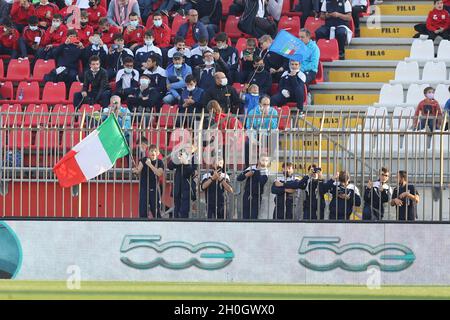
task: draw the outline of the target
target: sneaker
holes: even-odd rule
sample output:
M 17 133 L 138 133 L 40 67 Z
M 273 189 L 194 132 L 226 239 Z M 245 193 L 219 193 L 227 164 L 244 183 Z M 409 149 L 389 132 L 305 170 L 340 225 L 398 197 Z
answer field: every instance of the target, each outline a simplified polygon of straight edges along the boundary
M 298 117 L 300 118 L 304 118 L 305 116 L 304 112 L 303 111 L 299 111 L 298 113 Z
M 339 60 L 345 60 L 345 53 L 340 53 L 339 56 Z

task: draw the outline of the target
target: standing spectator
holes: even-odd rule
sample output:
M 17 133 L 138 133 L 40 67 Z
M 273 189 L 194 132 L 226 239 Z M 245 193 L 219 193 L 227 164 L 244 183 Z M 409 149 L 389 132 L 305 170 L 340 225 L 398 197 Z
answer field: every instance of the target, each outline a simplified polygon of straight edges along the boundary
M 214 50 L 208 47 L 208 41 L 207 37 L 201 37 L 198 42 L 198 43 L 191 51 L 191 58 L 189 59 L 189 63 L 188 63 L 193 69 L 203 64 L 203 56 L 204 52 L 208 51 L 212 52 Z
M 35 7 L 35 15 L 38 17 L 39 21 L 39 26 L 44 28 L 46 29 L 52 24 L 53 16 L 59 12 L 59 10 L 58 6 L 53 3 L 52 3 L 47 0 L 40 0 L 40 1 Z M 61 16 L 61 20 L 62 22 L 62 18 Z
M 248 76 L 245 80 L 246 85 L 258 84 L 259 89 L 259 93 L 262 94 L 270 95 L 272 84 L 272 79 L 270 73 L 265 69 L 264 60 L 258 56 L 254 58 L 253 65 L 254 71 L 248 74 Z
M 142 70 L 143 63 L 147 61 L 150 56 L 154 56 L 157 60 L 159 65 L 161 65 L 163 60 L 162 53 L 161 49 L 154 45 L 154 32 L 150 29 L 145 32 L 144 37 L 144 44 L 136 50 L 135 55 L 135 66 L 138 70 Z
M 180 52 L 176 52 L 173 56 L 172 62 L 167 68 L 167 95 L 163 98 L 163 102 L 167 104 L 174 104 L 178 103 L 181 96 L 181 92 L 186 86 L 185 80 L 188 74 L 192 74 L 192 69 L 184 61 L 184 57 Z
M 278 114 L 277 110 L 271 107 L 270 102 L 270 97 L 265 95 L 260 98 L 259 107 L 251 109 L 248 113 L 246 124 L 246 129 L 263 130 L 278 129 Z
M 20 35 L 18 31 L 14 27 L 11 21 L 5 21 L 5 23 L 0 26 L 1 30 L 0 41 L 0 54 L 10 55 L 12 59 L 17 58 L 18 54 L 18 48 L 19 50 L 18 44 Z
M 367 10 L 367 0 L 353 0 L 351 1 L 352 7 L 352 17 L 354 22 L 355 30 L 355 37 L 360 37 L 360 14 L 365 13 Z
M 417 130 L 421 130 L 428 127 L 431 132 L 439 128 L 442 120 L 442 114 L 441 109 L 438 102 L 434 97 L 435 90 L 431 87 L 426 87 L 424 90 L 425 99 L 420 102 L 417 107 L 415 112 L 414 119 L 414 128 L 417 128 Z
M 15 2 L 14 0 L 11 10 L 10 15 L 14 24 L 15 24 L 16 28 L 19 32 L 22 32 L 25 26 L 27 26 L 30 17 L 35 15 L 35 9 L 33 5 L 27 0 L 16 0 Z
M 303 42 L 306 46 L 308 54 L 302 61 L 301 66 L 301 71 L 305 74 L 306 78 L 305 83 L 310 84 L 315 80 L 317 75 L 320 55 L 320 50 L 315 42 L 316 41 L 311 40 L 311 35 L 308 29 L 301 29 L 299 33 L 299 37 Z
M 259 88 L 257 84 L 251 84 L 248 88 L 240 92 L 240 95 L 241 99 L 244 103 L 244 110 L 247 115 L 251 110 L 255 108 L 259 108 L 259 98 L 260 100 Z
M 114 26 L 110 25 L 107 18 L 103 17 L 99 19 L 99 25 L 98 29 L 102 34 L 102 38 L 101 36 L 102 41 L 105 45 L 110 46 L 114 41 L 114 36 L 117 34 L 121 34 L 121 30 L 116 26 Z
M 298 181 L 294 175 L 294 167 L 293 163 L 289 162 L 282 163 L 283 175 L 272 184 L 271 191 L 272 194 L 275 194 L 275 206 L 273 214 L 273 219 L 280 220 L 292 220 L 294 216 L 294 199 L 296 191 L 292 188 L 285 187 L 285 184 L 292 181 Z
M 136 48 L 144 44 L 144 40 L 145 28 L 144 26 L 139 24 L 139 17 L 136 12 L 132 12 L 129 16 L 129 21 L 123 33 L 125 44 L 130 50 L 135 51 Z
M 186 46 L 191 47 L 198 42 L 201 37 L 208 38 L 208 32 L 205 26 L 199 19 L 197 10 L 191 9 L 189 11 L 188 22 L 181 25 L 177 33 L 177 36 L 184 37 Z
M 238 113 L 243 113 L 238 93 L 236 91 L 232 86 L 228 84 L 228 80 L 223 72 L 216 72 L 214 76 L 215 81 L 215 85 L 209 88 L 205 93 L 203 97 L 202 105 L 207 105 L 210 100 L 216 100 L 223 109 L 224 114 L 229 112 L 237 114 Z
M 196 183 L 194 179 L 196 175 L 197 166 L 194 159 L 192 145 L 190 147 L 180 150 L 175 159 L 171 159 L 168 164 L 168 170 L 175 170 L 173 188 L 172 190 L 174 202 L 174 218 L 181 218 L 188 219 L 191 205 L 191 201 L 196 201 Z
M 315 16 L 316 17 L 320 15 L 320 0 L 302 0 L 295 6 L 294 11 L 297 12 L 302 12 L 301 18 L 300 21 L 300 28 L 304 28 L 307 18 L 311 16 Z
M 429 12 L 427 19 L 425 24 L 418 24 L 413 28 L 418 32 L 413 38 L 418 38 L 422 35 L 428 35 L 429 39 L 435 40 L 436 36 L 441 36 L 443 39 L 450 40 L 450 15 L 448 11 L 444 9 L 444 4 L 442 0 L 434 0 L 434 9 Z
M 259 48 L 257 48 L 255 39 L 251 38 L 250 38 L 246 40 L 246 48 L 242 51 L 240 59 L 241 59 L 241 68 L 240 81 L 241 83 L 248 79 L 248 78 L 253 71 L 254 69 L 253 64 L 256 57 L 260 55 L 260 51 Z
M 303 114 L 304 93 L 306 77 L 304 73 L 300 71 L 301 67 L 298 61 L 290 60 L 290 72 L 286 71 L 284 72 L 280 81 L 278 89 L 278 93 L 272 98 L 273 105 L 280 107 L 284 105 L 289 102 L 295 102 L 300 113 Z
M 194 3 L 194 7 L 198 12 L 199 17 L 200 21 L 204 24 L 208 32 L 209 40 L 213 39 L 215 35 L 219 30 L 220 25 L 222 16 L 222 4 L 221 0 L 199 0 Z
M 261 206 L 262 195 L 264 192 L 264 187 L 268 180 L 268 168 L 270 161 L 268 156 L 261 155 L 257 165 L 254 165 L 248 168 L 238 175 L 237 181 L 245 181 L 245 184 L 243 198 L 243 219 L 250 219 L 254 220 L 258 219 L 260 204 Z
M 408 183 L 407 172 L 402 170 L 398 171 L 398 186 L 394 188 L 391 202 L 391 206 L 395 206 L 396 208 L 397 219 L 400 221 L 414 221 L 417 217 L 417 205 L 420 200 L 419 194 L 414 185 Z
M 82 102 L 89 104 L 94 104 L 99 103 L 103 107 L 107 107 L 111 95 L 111 91 L 108 80 L 108 75 L 106 70 L 100 67 L 100 58 L 97 56 L 92 56 L 89 60 L 90 69 L 85 72 L 83 79 L 83 83 L 82 92 L 75 93 L 74 98 L 74 104 L 77 109 L 80 107 Z
M 160 12 L 156 12 L 153 16 L 153 25 L 148 29 L 153 31 L 154 43 L 157 47 L 165 49 L 169 47 L 170 47 L 171 33 L 171 29 L 168 25 L 163 22 L 161 13 Z M 165 54 L 166 54 L 168 50 L 165 50 Z
M 321 9 L 321 18 L 325 20 L 325 24 L 316 30 L 316 39 L 329 39 L 331 34 L 331 28 L 333 28 L 335 37 L 337 40 L 339 48 L 339 58 L 344 60 L 345 54 L 345 45 L 348 41 L 347 38 L 350 31 L 349 26 L 352 18 L 351 14 L 352 10 L 351 4 L 349 0 L 329 0 L 327 1 L 323 1 Z
M 270 35 L 273 39 L 277 33 L 277 26 L 272 17 L 268 13 L 266 9 L 267 1 L 265 0 L 245 0 L 245 8 L 243 13 L 239 20 L 238 27 L 241 31 L 248 34 L 258 38 L 266 34 Z
M 99 26 L 99 21 L 102 17 L 106 17 L 107 12 L 105 8 L 101 6 L 100 5 L 100 0 L 89 0 L 89 6 L 86 10 L 89 16 L 89 25 L 93 27 L 96 31 Z
M 237 82 L 239 77 L 238 73 L 239 63 L 239 59 L 238 52 L 236 48 L 228 45 L 229 38 L 225 32 L 220 32 L 215 38 L 219 52 L 221 58 L 224 60 L 228 67 L 229 72 L 227 76 L 230 80 L 231 83 Z
M 272 37 L 269 35 L 264 35 L 259 39 L 259 43 L 261 47 L 261 51 L 259 56 L 263 58 L 264 60 L 265 69 L 270 73 L 272 77 L 272 81 L 277 83 L 281 80 L 281 76 L 289 67 L 289 61 L 284 57 L 274 52 L 270 52 L 269 49 L 273 41 Z
M 213 170 L 203 175 L 202 179 L 201 188 L 205 192 L 205 196 L 207 207 L 207 213 L 208 219 L 225 219 L 225 200 L 226 192 L 233 193 L 233 190 L 230 184 L 230 177 L 225 171 L 224 165 L 224 161 L 222 157 L 219 156 L 214 159 L 214 163 Z
M 155 145 L 149 145 L 148 140 L 144 137 L 140 138 L 139 148 L 143 156 L 139 161 L 137 167 L 133 168 L 132 172 L 140 176 L 139 193 L 139 217 L 142 219 L 148 219 L 149 208 L 153 218 L 161 218 L 161 197 L 162 193 L 160 180 L 164 173 L 164 164 L 162 160 L 158 159 L 160 153 L 158 147 Z
M 152 92 L 152 97 L 155 102 L 153 105 L 156 106 L 158 113 L 162 104 L 162 100 L 166 92 L 167 75 L 166 70 L 159 66 L 158 61 L 155 56 L 150 56 L 147 61 L 145 65 L 146 70 L 142 73 L 148 76 L 150 80 L 150 87 L 154 89 Z
M 19 42 L 20 57 L 28 60 L 28 54 L 32 54 L 35 55 L 39 47 L 39 44 L 44 34 L 44 30 L 38 27 L 38 18 L 35 16 L 31 16 L 28 20 L 29 25 L 24 28 L 22 33 L 22 37 L 20 37 Z
M 216 55 L 217 60 L 215 60 L 214 53 L 210 51 L 203 51 L 203 64 L 195 68 L 193 73 L 196 78 L 198 82 L 198 86 L 204 90 L 207 90 L 214 86 L 214 77 L 217 72 L 221 72 L 225 74 L 227 73 L 227 66 L 218 53 Z
M 187 110 L 187 113 L 192 113 L 201 114 L 203 107 L 201 103 L 204 91 L 201 87 L 197 87 L 197 81 L 193 75 L 188 75 L 186 78 L 186 88 L 182 92 L 179 109 L 179 113 L 184 114 Z
M 107 17 L 110 24 L 114 26 L 123 27 L 127 25 L 129 21 L 129 17 L 130 13 L 135 12 L 140 18 L 140 14 L 139 5 L 137 0 L 111 0 L 108 7 Z
M 88 13 L 84 10 L 82 10 L 80 14 L 80 28 L 78 31 L 78 37 L 80 41 L 83 45 L 83 47 L 85 47 L 89 46 L 89 38 L 94 35 L 94 29 L 93 27 L 89 25 L 89 17 Z
M 118 71 L 115 78 L 116 86 L 116 92 L 115 94 L 119 96 L 124 102 L 128 96 L 133 90 L 139 86 L 139 71 L 133 68 L 134 62 L 133 58 L 128 56 L 123 59 L 123 68 Z
M 374 182 L 369 180 L 365 189 L 364 195 L 364 199 L 363 220 L 367 220 L 372 221 L 382 220 L 384 216 L 384 205 L 389 202 L 389 199 L 392 193 L 391 189 L 387 182 L 388 182 L 390 173 L 388 169 L 383 167 L 380 171 L 380 175 L 378 180 Z
M 59 14 L 54 14 L 52 22 L 51 27 L 46 30 L 42 38 L 40 43 L 40 47 L 37 52 L 37 59 L 41 59 L 48 60 L 54 58 L 54 49 L 60 45 L 63 44 L 66 38 L 67 31 L 67 27 L 63 23 L 63 17 Z
M 110 46 L 108 53 L 107 61 L 108 69 L 108 73 L 109 79 L 114 79 L 118 71 L 123 68 L 123 62 L 126 57 L 130 57 L 133 58 L 133 52 L 129 49 L 124 47 L 124 41 L 123 37 L 120 33 L 114 34 L 114 44 Z
M 322 185 L 323 187 L 322 193 L 324 194 L 330 191 L 332 198 L 329 204 L 329 220 L 348 220 L 350 216 L 353 211 L 353 206 L 359 207 L 361 204 L 361 199 L 360 194 L 358 188 L 354 184 L 350 183 L 350 179 L 349 174 L 345 171 L 340 171 L 332 178 L 326 183 Z
M 103 63 L 106 64 L 108 55 L 108 47 L 102 42 L 101 37 L 101 32 L 97 31 L 92 35 L 94 36 L 89 37 L 89 45 L 82 50 L 82 56 L 81 60 L 83 65 L 83 70 L 89 69 L 89 59 L 93 56 L 98 56 Z

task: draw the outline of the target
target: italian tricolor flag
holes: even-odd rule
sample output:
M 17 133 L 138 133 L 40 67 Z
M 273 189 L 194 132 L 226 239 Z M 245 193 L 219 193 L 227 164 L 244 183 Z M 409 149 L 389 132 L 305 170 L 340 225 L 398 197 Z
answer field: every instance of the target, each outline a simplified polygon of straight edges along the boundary
M 116 160 L 129 154 L 129 148 L 122 131 L 114 115 L 110 115 L 100 126 L 75 146 L 56 164 L 53 170 L 57 177 L 61 187 L 70 187 L 92 179 L 112 168 Z

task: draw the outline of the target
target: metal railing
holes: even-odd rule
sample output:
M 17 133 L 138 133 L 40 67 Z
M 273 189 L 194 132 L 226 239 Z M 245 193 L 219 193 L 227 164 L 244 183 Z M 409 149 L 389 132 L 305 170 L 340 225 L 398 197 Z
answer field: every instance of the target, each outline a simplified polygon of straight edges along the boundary
M 101 113 L 86 114 L 86 121 L 81 123 L 82 115 L 57 112 L 25 113 L 20 112 L 0 113 L 0 217 L 137 218 L 146 211 L 148 218 L 172 219 L 177 218 L 237 220 L 246 218 L 296 220 L 325 219 L 360 220 L 365 207 L 374 208 L 373 198 L 369 203 L 363 198 L 368 181 L 377 181 L 381 167 L 387 167 L 391 172 L 389 200 L 383 203 L 384 213 L 383 220 L 400 220 L 403 210 L 391 205 L 392 189 L 400 187 L 396 172 L 405 169 L 408 173 L 408 186 L 414 185 L 421 199 L 416 206 L 405 206 L 414 200 L 404 199 L 405 207 L 417 210 L 416 221 L 450 221 L 450 195 L 448 191 L 450 180 L 450 140 L 446 125 L 447 120 L 426 116 L 415 117 L 411 112 L 373 117 L 348 111 L 332 112 L 308 112 L 302 117 L 284 110 L 276 116 L 238 116 L 226 114 L 219 117 L 206 114 L 170 113 L 130 114 L 132 128 L 123 128 L 129 140 L 131 155 L 119 160 L 111 170 L 82 185 L 64 189 L 60 187 L 51 168 L 78 142 L 102 122 Z M 132 171 L 142 157 L 140 147 L 142 136 L 160 150 L 160 158 L 164 165 L 164 176 L 156 181 L 155 188 L 150 187 L 141 192 L 143 179 Z M 322 169 L 323 180 L 318 181 L 317 189 L 312 190 L 314 178 L 309 183 L 275 196 L 275 181 L 285 179 L 281 170 L 284 162 L 293 162 L 295 175 L 300 179 L 309 174 L 308 167 L 313 164 Z M 192 175 L 179 179 L 175 170 L 169 170 L 170 162 L 178 163 L 180 154 L 188 156 L 191 150 L 196 167 Z M 344 188 L 344 195 L 349 194 L 351 199 L 339 202 L 340 185 L 326 184 L 337 171 L 347 171 L 352 185 Z M 212 165 L 218 156 L 224 159 L 223 175 L 205 187 L 206 178 L 213 173 Z M 257 176 L 247 177 L 245 169 L 254 166 L 262 156 L 269 156 L 268 168 L 258 168 Z M 357 193 L 348 191 L 355 187 L 359 190 L 360 202 Z M 223 178 L 228 179 L 229 188 L 224 187 Z M 149 206 L 143 205 L 144 197 Z

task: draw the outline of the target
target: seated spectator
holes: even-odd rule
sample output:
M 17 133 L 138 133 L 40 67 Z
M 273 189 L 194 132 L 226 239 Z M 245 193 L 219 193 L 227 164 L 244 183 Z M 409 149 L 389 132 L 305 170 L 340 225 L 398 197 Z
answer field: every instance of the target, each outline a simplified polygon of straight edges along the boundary
M 300 29 L 299 37 L 303 42 L 305 44 L 309 54 L 302 60 L 301 67 L 301 71 L 305 74 L 306 78 L 305 84 L 309 84 L 315 80 L 317 75 L 320 55 L 320 50 L 317 45 L 315 41 L 311 40 L 311 35 L 308 29 Z
M 160 12 L 156 12 L 153 16 L 153 25 L 148 29 L 153 31 L 154 43 L 157 47 L 162 48 L 166 48 L 170 47 L 171 33 L 171 29 L 168 25 L 163 22 L 161 13 Z
M 418 38 L 422 35 L 428 35 L 429 39 L 435 40 L 436 36 L 441 36 L 443 39 L 450 40 L 450 15 L 448 11 L 444 9 L 444 4 L 442 0 L 434 0 L 434 9 L 429 12 L 427 19 L 425 24 L 418 24 L 413 28 L 418 32 L 413 38 Z
M 220 25 L 222 16 L 222 4 L 221 0 L 198 0 L 194 3 L 194 7 L 198 12 L 198 16 L 200 20 L 205 26 L 208 32 L 209 40 L 213 39 L 215 35 L 219 30 Z
M 263 95 L 270 95 L 272 84 L 272 79 L 270 73 L 265 69 L 264 60 L 258 56 L 254 58 L 253 68 L 254 66 L 254 71 L 250 73 L 245 81 L 246 85 L 257 84 L 259 88 L 259 92 Z
M 224 32 L 220 32 L 215 38 L 220 56 L 227 65 L 229 70 L 227 76 L 232 84 L 233 83 L 239 81 L 239 76 L 238 72 L 239 64 L 239 59 L 238 52 L 236 48 L 228 45 L 228 35 Z
M 241 99 L 244 103 L 244 110 L 247 114 L 253 109 L 259 107 L 259 98 L 260 100 L 259 88 L 257 84 L 252 84 L 247 88 L 249 89 L 241 91 L 240 95 Z
M 189 61 L 189 66 L 190 64 L 191 68 L 195 68 L 198 66 L 203 64 L 203 56 L 204 52 L 209 51 L 213 52 L 212 51 L 212 49 L 208 47 L 208 41 L 207 37 L 205 37 L 201 36 L 198 43 L 191 51 L 191 57 Z
M 60 45 L 63 44 L 66 38 L 67 29 L 66 25 L 63 24 L 63 20 L 61 14 L 54 14 L 52 23 L 51 27 L 46 30 L 40 42 L 40 47 L 37 52 L 36 57 L 37 59 L 41 59 L 48 60 L 54 58 L 54 49 Z
M 122 101 L 126 101 L 127 96 L 136 88 L 139 86 L 139 70 L 133 69 L 134 63 L 134 59 L 128 56 L 123 59 L 123 69 L 121 69 L 117 72 L 115 80 L 116 84 L 116 90 L 115 94 L 121 97 Z
M 365 13 L 367 10 L 367 0 L 353 0 L 351 1 L 352 7 L 352 17 L 354 22 L 355 30 L 355 37 L 360 37 L 360 14 Z
M 69 88 L 73 81 L 78 81 L 78 65 L 82 52 L 82 45 L 78 38 L 78 34 L 77 31 L 72 29 L 67 32 L 67 37 L 63 45 L 61 45 L 54 49 L 54 55 L 56 62 L 56 69 L 52 71 L 44 77 L 44 81 L 57 82 L 61 81 L 66 83 L 66 87 Z
M 160 95 L 156 88 L 152 87 L 150 84 L 150 77 L 144 73 L 140 78 L 139 82 L 139 86 L 132 89 L 129 93 L 127 97 L 128 108 L 133 112 L 138 113 L 138 121 L 141 121 L 140 115 L 143 113 L 151 113 L 154 107 L 159 113 L 159 107 L 161 99 L 157 97 Z M 144 123 L 149 124 L 150 119 L 148 117 Z
M 192 9 L 192 3 L 188 0 L 164 0 L 160 6 L 159 9 L 164 15 L 169 16 L 169 12 L 173 12 L 176 11 L 183 16 L 191 9 Z
M 140 14 L 139 5 L 137 0 L 110 0 L 108 8 L 107 17 L 109 22 L 112 26 L 125 27 L 129 22 L 129 17 L 130 13 L 135 12 L 140 18 Z
M 348 37 L 351 32 L 349 28 L 350 25 L 352 8 L 349 0 L 332 0 L 328 1 L 323 1 L 321 9 L 321 18 L 325 20 L 325 24 L 316 30 L 316 39 L 329 39 L 331 34 L 331 28 L 333 28 L 335 37 L 338 43 L 339 49 L 339 58 L 344 60 L 345 54 L 345 45 L 348 41 Z
M 130 110 L 122 105 L 120 96 L 114 95 L 110 99 L 110 105 L 103 109 L 103 117 L 102 115 L 103 122 L 111 114 L 115 115 L 118 121 L 118 123 L 124 134 L 126 140 L 128 144 L 130 144 L 131 132 L 131 114 Z
M 28 21 L 30 17 L 35 15 L 35 7 L 27 0 L 19 0 L 13 2 L 10 14 L 12 21 L 15 25 L 16 29 L 20 32 L 22 32 L 24 28 L 28 25 Z
M 89 59 L 93 56 L 98 56 L 103 63 L 106 64 L 108 55 L 108 47 L 102 42 L 101 37 L 101 32 L 97 31 L 92 35 L 94 36 L 89 37 L 89 45 L 83 49 L 82 54 L 82 58 L 81 58 L 83 66 L 83 70 L 89 69 Z
M 3 25 L 0 26 L 2 33 L 0 36 L 0 54 L 10 55 L 13 60 L 18 57 L 18 43 L 20 35 L 18 31 L 14 27 L 11 21 L 6 20 Z
M 125 44 L 130 50 L 134 51 L 138 46 L 142 46 L 144 43 L 144 35 L 146 31 L 144 26 L 139 24 L 139 17 L 136 12 L 132 12 L 129 16 L 129 21 L 123 33 Z
M 154 105 L 159 113 L 160 108 L 162 104 L 162 100 L 166 93 L 167 89 L 166 85 L 167 81 L 167 75 L 166 70 L 160 67 L 157 58 L 153 56 L 150 56 L 147 61 L 144 65 L 145 69 L 143 74 L 148 76 L 150 80 L 149 86 L 153 89 L 152 92 L 152 98 L 155 100 Z
M 49 2 L 49 0 L 40 0 L 38 4 L 35 5 L 35 15 L 38 17 L 39 21 L 39 26 L 42 27 L 46 29 L 47 28 L 52 24 L 53 16 L 59 12 L 59 9 L 57 5 L 53 3 Z M 62 18 L 61 16 L 61 20 L 62 22 Z
M 64 23 L 68 23 L 73 17 L 74 11 L 69 10 L 69 8 L 73 3 L 76 7 L 76 0 L 72 1 L 73 0 L 65 0 L 63 1 L 64 5 L 58 12 L 63 18 Z
M 277 26 L 272 17 L 268 13 L 265 5 L 265 1 L 257 0 L 245 0 L 245 8 L 243 13 L 239 20 L 238 27 L 241 31 L 254 37 L 258 38 L 266 34 L 270 35 L 273 39 L 277 33 Z
M 269 47 L 270 47 L 273 41 L 272 37 L 269 35 L 264 35 L 259 39 L 259 43 L 261 47 L 261 51 L 259 54 L 260 57 L 263 57 L 264 61 L 265 69 L 270 73 L 272 77 L 272 81 L 277 83 L 281 80 L 281 76 L 289 67 L 289 63 L 288 59 L 274 52 L 269 51 Z
M 193 75 L 188 75 L 185 80 L 186 84 L 186 88 L 183 89 L 180 102 L 179 109 L 179 113 L 182 114 L 186 112 L 191 113 L 201 114 L 203 109 L 203 105 L 201 104 L 204 91 L 203 89 L 197 86 L 197 81 Z
M 438 102 L 434 97 L 435 90 L 431 87 L 426 87 L 424 90 L 424 94 L 425 98 L 419 103 L 416 109 L 414 117 L 414 128 L 417 128 L 417 130 L 421 130 L 425 128 L 429 129 L 429 131 L 433 131 L 436 129 L 440 128 L 441 123 L 442 119 L 442 114 L 441 109 Z
M 78 37 L 80 41 L 83 45 L 83 47 L 85 47 L 89 46 L 89 39 L 94 33 L 94 29 L 93 27 L 89 25 L 89 17 L 88 13 L 84 10 L 81 10 L 80 17 L 80 28 L 78 31 Z
M 217 72 L 221 72 L 227 75 L 227 67 L 224 61 L 220 57 L 219 53 L 216 53 L 216 57 L 214 57 L 214 53 L 211 51 L 204 51 L 203 56 L 203 64 L 198 66 L 194 69 L 194 73 L 193 73 L 196 78 L 198 82 L 198 86 L 204 90 L 207 90 L 213 86 L 214 86 L 214 76 Z M 217 60 L 214 58 L 218 58 Z
M 253 71 L 254 69 L 253 63 L 255 58 L 260 55 L 260 51 L 259 48 L 257 48 L 255 39 L 251 38 L 250 38 L 246 40 L 246 48 L 242 51 L 240 59 L 241 59 L 241 68 L 240 81 L 241 83 L 245 81 Z
M 215 81 L 215 85 L 209 88 L 205 93 L 203 97 L 202 105 L 207 105 L 210 100 L 216 100 L 222 108 L 224 113 L 230 112 L 235 114 L 239 113 L 243 114 L 243 109 L 240 102 L 239 96 L 235 89 L 230 85 L 228 84 L 228 80 L 223 72 L 216 72 L 214 76 Z
M 414 185 L 409 183 L 406 171 L 400 170 L 398 173 L 398 186 L 394 188 L 392 196 L 391 205 L 396 207 L 396 216 L 399 221 L 414 221 L 417 217 L 417 205 L 420 201 L 420 197 L 418 192 Z
M 108 73 L 109 79 L 114 79 L 118 71 L 123 68 L 123 60 L 127 57 L 134 57 L 133 52 L 129 49 L 124 47 L 124 41 L 123 37 L 120 33 L 114 34 L 114 44 L 110 46 L 107 57 Z
M 186 86 L 185 80 L 188 74 L 192 74 L 192 68 L 185 63 L 183 55 L 179 52 L 176 52 L 173 56 L 172 62 L 167 68 L 167 95 L 163 98 L 163 102 L 167 104 L 178 104 L 181 96 L 182 91 Z
M 241 16 L 244 11 L 245 7 L 245 1 L 243 0 L 233 0 L 233 2 L 229 8 L 229 15 L 240 16 Z
M 290 60 L 290 72 L 286 71 L 284 72 L 280 81 L 278 89 L 278 93 L 272 97 L 273 105 L 280 107 L 284 105 L 289 102 L 293 102 L 297 103 L 297 107 L 300 113 L 303 114 L 304 93 L 306 77 L 304 73 L 300 71 L 301 67 L 298 61 Z
M 321 193 L 324 194 L 328 192 L 331 194 L 332 198 L 329 204 L 329 220 L 348 220 L 353 211 L 353 206 L 359 207 L 361 204 L 361 197 L 358 189 L 352 182 L 351 184 L 349 174 L 345 171 L 340 171 L 326 183 L 322 184 L 322 188 Z
M 28 20 L 28 24 L 23 30 L 22 35 L 19 39 L 19 57 L 26 59 L 28 59 L 28 54 L 31 54 L 35 55 L 39 47 L 39 44 L 44 34 L 44 30 L 38 27 L 39 22 L 37 16 L 31 16 Z
M 102 0 L 89 0 L 89 8 L 86 9 L 87 12 L 89 17 L 89 25 L 93 27 L 96 31 L 99 26 L 99 20 L 102 18 L 106 17 L 107 13 L 106 9 L 102 6 L 100 6 L 100 1 Z
M 144 37 L 144 44 L 136 50 L 135 55 L 135 68 L 142 71 L 142 66 L 147 60 L 149 56 L 155 56 L 158 60 L 158 64 L 161 65 L 163 60 L 162 53 L 161 49 L 154 45 L 154 35 L 153 31 L 150 29 L 145 32 Z
M 304 28 L 307 18 L 311 16 L 318 17 L 320 14 L 320 5 L 322 1 L 320 0 L 303 0 L 298 2 L 293 11 L 296 12 L 302 12 L 302 14 L 300 20 L 300 28 Z
M 105 45 L 110 46 L 114 41 L 114 36 L 117 34 L 121 34 L 121 30 L 116 26 L 115 26 L 110 25 L 107 18 L 105 17 L 104 17 L 99 19 L 99 25 L 98 29 L 102 34 L 101 40 Z
M 191 57 L 191 52 L 189 48 L 186 48 L 186 44 L 184 38 L 177 35 L 174 39 L 174 47 L 168 50 L 168 51 L 167 55 L 168 59 L 172 59 L 174 54 L 174 53 L 179 52 L 184 56 L 185 60 L 185 62 L 189 62 L 189 60 Z
M 208 38 L 208 32 L 205 26 L 199 19 L 198 12 L 193 9 L 189 10 L 188 22 L 181 25 L 177 33 L 177 36 L 184 37 L 186 46 L 191 47 L 191 48 L 198 42 L 201 37 Z
M 260 98 L 259 102 L 259 106 L 250 110 L 247 117 L 245 129 L 263 130 L 278 129 L 278 114 L 277 110 L 272 107 L 271 106 L 270 96 L 265 95 Z
M 109 100 L 111 95 L 111 91 L 108 80 L 108 75 L 106 70 L 100 67 L 100 58 L 97 56 L 92 56 L 89 61 L 89 69 L 85 71 L 83 79 L 83 84 L 82 91 L 74 94 L 74 105 L 77 110 L 81 105 L 83 103 L 92 105 L 98 103 L 104 108 L 108 106 Z

